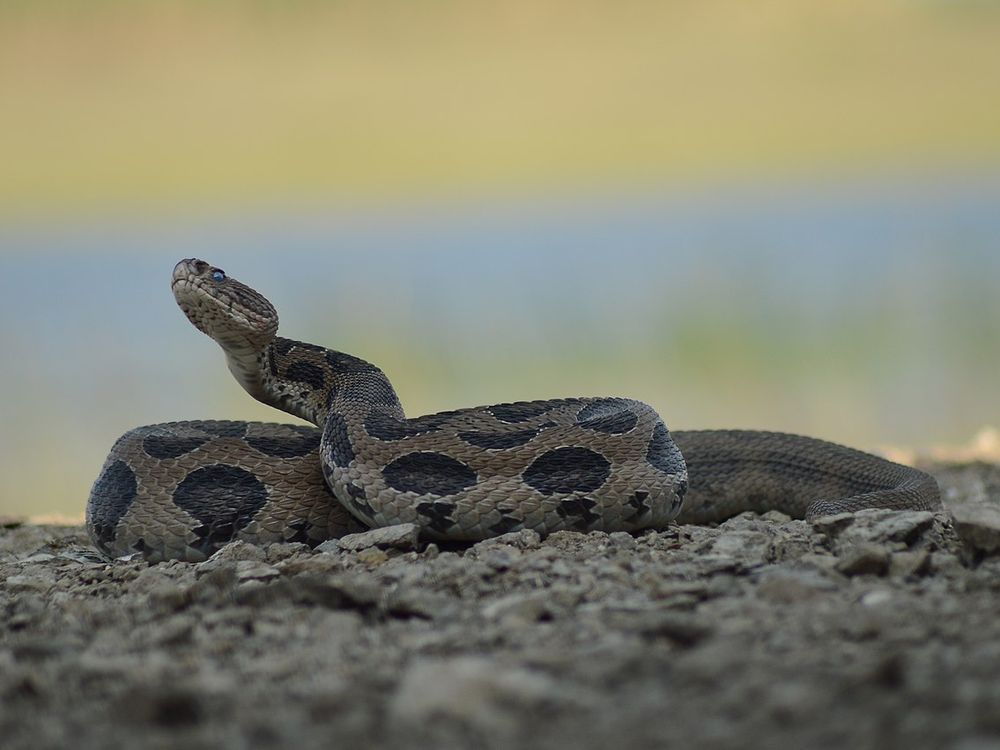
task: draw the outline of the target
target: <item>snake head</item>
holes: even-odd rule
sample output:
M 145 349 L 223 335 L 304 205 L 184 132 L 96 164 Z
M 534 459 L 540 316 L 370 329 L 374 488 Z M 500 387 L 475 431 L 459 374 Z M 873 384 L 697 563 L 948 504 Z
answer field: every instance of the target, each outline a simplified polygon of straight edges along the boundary
M 204 261 L 194 258 L 181 260 L 174 268 L 171 285 L 177 303 L 191 322 L 200 330 L 215 340 L 227 351 L 262 350 L 275 337 L 278 326 L 278 316 L 276 310 L 266 298 L 248 286 L 226 275 L 224 271 Z

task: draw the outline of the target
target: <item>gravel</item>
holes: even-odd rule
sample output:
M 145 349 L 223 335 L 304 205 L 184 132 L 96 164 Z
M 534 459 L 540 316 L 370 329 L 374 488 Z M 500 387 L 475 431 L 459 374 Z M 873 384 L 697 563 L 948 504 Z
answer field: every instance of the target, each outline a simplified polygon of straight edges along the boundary
M 100 560 L 80 528 L 36 526 L 5 519 L 0 528 L 0 743 L 5 748 L 409 748 L 798 747 L 821 748 L 1000 748 L 1000 467 L 977 463 L 936 466 L 949 513 L 870 511 L 803 522 L 777 513 L 740 515 L 715 527 L 683 526 L 638 535 L 518 532 L 467 547 L 419 543 L 412 529 L 375 530 L 311 549 L 295 543 L 259 548 L 238 541 L 202 564 Z

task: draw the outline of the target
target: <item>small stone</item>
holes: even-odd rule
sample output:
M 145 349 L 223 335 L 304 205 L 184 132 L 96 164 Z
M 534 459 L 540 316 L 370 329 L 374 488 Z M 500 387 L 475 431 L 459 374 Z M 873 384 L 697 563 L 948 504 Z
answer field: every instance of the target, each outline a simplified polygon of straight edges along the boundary
M 318 574 L 306 574 L 298 575 L 290 579 L 290 591 L 293 598 L 304 603 L 314 604 L 331 609 L 357 609 L 364 610 L 374 607 L 381 599 L 382 589 L 370 573 L 354 573 L 329 576 Z
M 289 599 L 293 598 L 292 588 L 287 579 L 281 578 L 268 581 L 251 578 L 240 583 L 234 593 L 234 600 L 238 605 L 258 608 L 276 605 L 286 605 Z
M 252 560 L 242 560 L 237 563 L 237 577 L 239 581 L 256 580 L 267 580 L 280 576 L 280 571 L 276 568 L 270 565 Z
M 836 566 L 837 570 L 847 576 L 864 575 L 883 575 L 888 571 L 890 562 L 890 554 L 886 549 L 873 544 L 861 543 L 850 547 L 844 552 Z
M 839 561 L 837 557 L 831 554 L 809 553 L 801 556 L 798 560 L 799 563 L 824 571 L 828 571 L 835 570 L 836 566 Z
M 237 583 L 236 563 L 228 560 L 218 561 L 211 559 L 196 566 L 196 581 L 189 589 L 191 598 L 198 601 L 222 604 L 232 593 Z
M 840 513 L 831 515 L 817 517 L 809 520 L 814 529 L 818 531 L 828 538 L 833 538 L 840 534 L 843 530 L 853 525 L 855 518 L 855 514 L 851 513 Z
M 771 537 L 765 532 L 750 530 L 724 530 L 715 541 L 710 549 L 712 554 L 739 558 L 745 556 L 763 557 L 771 542 Z
M 537 622 L 543 619 L 551 618 L 552 612 L 552 598 L 548 591 L 540 591 L 524 594 L 518 593 L 505 596 L 488 603 L 481 610 L 482 616 L 489 621 L 497 621 L 506 624 Z
M 228 560 L 237 561 L 257 561 L 262 562 L 266 560 L 266 553 L 263 548 L 246 542 L 241 540 L 235 540 L 225 545 L 214 554 L 211 559 L 214 563 Z
M 859 601 L 864 607 L 879 607 L 892 601 L 894 597 L 893 592 L 888 589 L 880 589 L 882 588 L 869 591 L 862 595 Z
M 342 549 L 339 539 L 329 539 L 316 546 L 313 550 L 318 553 L 325 553 L 334 554 L 339 553 Z
M 499 571 L 508 570 L 517 558 L 521 557 L 520 551 L 508 545 L 490 546 L 482 548 L 477 544 L 470 552 L 470 557 L 478 559 L 489 567 Z
M 926 530 L 931 527 L 934 521 L 934 514 L 927 511 L 896 511 L 874 524 L 872 530 L 875 541 L 896 541 L 911 544 Z
M 965 569 L 960 558 L 956 555 L 949 552 L 939 551 L 934 551 L 930 557 L 930 569 L 934 574 L 951 575 L 956 575 L 962 573 Z
M 383 564 L 389 560 L 388 554 L 383 550 L 376 547 L 371 547 L 360 551 L 357 555 L 357 560 L 363 564 L 370 567 L 374 567 Z
M 791 522 L 792 517 L 777 510 L 768 510 L 760 516 L 761 520 L 776 524 L 781 524 Z
M 54 559 L 57 556 L 47 553 L 37 553 L 21 560 L 25 563 L 37 563 L 48 562 Z
M 540 546 L 541 538 L 539 534 L 532 529 L 524 529 L 514 532 L 510 532 L 478 542 L 474 547 L 484 549 L 490 546 L 501 545 L 508 545 L 515 548 L 523 550 L 535 548 Z
M 891 555 L 889 575 L 902 577 L 924 575 L 930 570 L 931 555 L 926 549 L 896 552 Z
M 416 549 L 419 536 L 419 527 L 414 524 L 408 523 L 376 528 L 361 533 L 349 534 L 337 540 L 339 548 L 348 551 L 359 551 L 374 547 L 408 550 Z M 322 548 L 328 542 L 324 542 L 318 549 Z
M 613 547 L 625 550 L 632 550 L 636 548 L 637 543 L 634 537 L 630 534 L 626 532 L 613 532 L 609 534 L 609 541 Z
M 986 555 L 992 554 L 1000 550 L 1000 506 L 975 503 L 961 503 L 949 506 L 956 532 L 968 550 L 977 554 Z
M 275 543 L 265 546 L 266 562 L 273 563 L 282 561 L 299 554 L 308 554 L 311 550 L 308 545 L 298 542 L 286 542 L 282 543 Z
M 900 547 L 913 545 L 934 523 L 934 514 L 926 511 L 904 511 L 881 509 L 865 509 L 854 514 L 854 522 L 847 528 L 837 534 L 837 541 L 846 547 L 864 543 L 873 543 L 877 544 L 894 543 Z

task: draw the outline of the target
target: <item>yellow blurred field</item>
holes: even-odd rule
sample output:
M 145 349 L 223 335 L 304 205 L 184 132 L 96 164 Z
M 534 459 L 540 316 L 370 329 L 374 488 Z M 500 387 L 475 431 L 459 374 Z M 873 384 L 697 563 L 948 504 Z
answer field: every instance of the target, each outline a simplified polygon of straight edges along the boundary
M 93 2 L 8 2 L 0 3 L 0 216 L 22 217 L 314 202 L 362 202 L 475 192 L 522 195 L 538 190 L 805 172 L 994 165 L 1000 162 L 1000 2 L 774 0 L 770 2 L 444 2 Z

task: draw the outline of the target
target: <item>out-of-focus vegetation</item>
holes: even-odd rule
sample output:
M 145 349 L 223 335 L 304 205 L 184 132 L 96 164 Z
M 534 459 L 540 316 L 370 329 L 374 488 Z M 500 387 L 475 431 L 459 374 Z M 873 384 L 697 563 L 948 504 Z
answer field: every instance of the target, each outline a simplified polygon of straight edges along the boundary
M 225 206 L 400 198 L 481 190 L 520 195 L 561 185 L 586 186 L 825 170 L 1000 163 L 1000 2 L 916 0 L 624 1 L 551 0 L 384 2 L 77 0 L 4 0 L 0 10 L 0 214 L 49 218 L 55 213 L 153 211 L 196 206 L 211 212 Z

